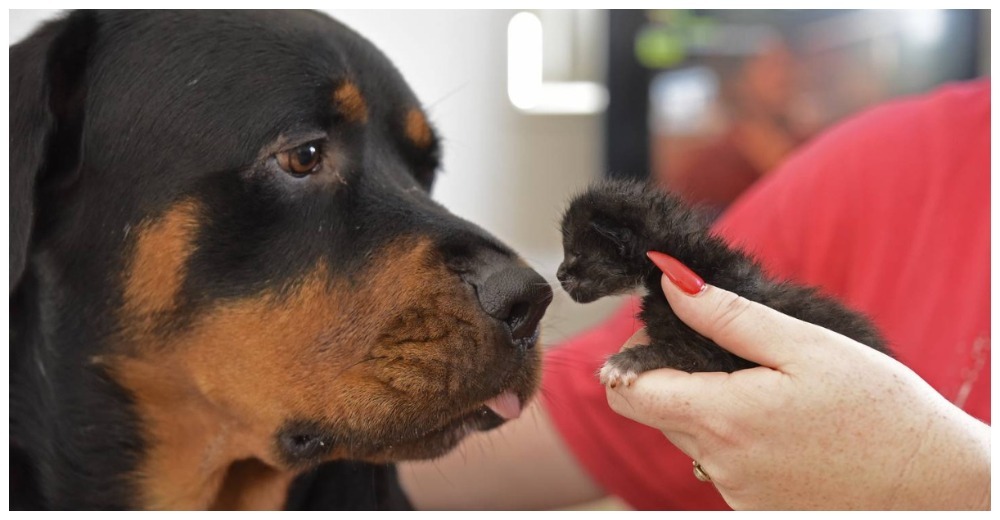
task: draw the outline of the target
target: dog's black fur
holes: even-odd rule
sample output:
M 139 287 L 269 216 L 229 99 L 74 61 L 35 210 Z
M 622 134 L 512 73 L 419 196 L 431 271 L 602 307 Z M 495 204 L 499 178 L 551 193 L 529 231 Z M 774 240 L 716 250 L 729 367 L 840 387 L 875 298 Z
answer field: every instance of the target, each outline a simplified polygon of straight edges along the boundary
M 557 275 L 566 291 L 577 301 L 586 303 L 608 295 L 626 292 L 640 286 L 645 288 L 640 317 L 646 328 L 651 344 L 631 348 L 610 357 L 602 373 L 606 383 L 617 384 L 647 370 L 668 367 L 693 372 L 718 371 L 729 372 L 757 365 L 725 350 L 689 327 L 674 314 L 664 296 L 660 283 L 662 273 L 646 256 L 647 251 L 663 252 L 679 260 L 710 284 L 725 289 L 799 319 L 819 325 L 886 353 L 887 346 L 870 320 L 813 289 L 768 278 L 761 267 L 746 253 L 730 247 L 721 239 L 710 234 L 707 218 L 675 196 L 656 187 L 636 182 L 605 181 L 596 184 L 572 200 L 561 221 L 565 257 Z
M 314 334 L 307 344 L 277 342 L 262 349 L 283 363 L 254 367 L 244 388 L 276 388 L 286 396 L 269 404 L 274 392 L 258 395 L 260 409 L 276 410 L 276 423 L 264 423 L 231 410 L 219 415 L 242 425 L 269 471 L 299 474 L 284 504 L 288 508 L 369 509 L 406 506 L 391 461 L 440 455 L 469 431 L 494 427 L 502 421 L 482 404 L 505 388 L 527 401 L 538 383 L 537 324 L 551 296 L 548 286 L 508 248 L 476 226 L 456 218 L 429 197 L 440 153 L 437 136 L 423 122 L 418 102 L 395 68 L 374 46 L 343 25 L 313 12 L 81 12 L 52 21 L 10 49 L 10 361 L 11 509 L 145 508 L 159 476 L 142 470 L 162 434 L 144 413 L 156 409 L 121 380 L 123 366 L 153 367 L 149 383 L 189 381 L 180 368 L 196 366 L 199 359 L 251 360 L 242 343 L 168 346 L 171 338 L 191 337 L 235 306 L 281 313 L 279 302 L 301 302 L 305 312 L 321 304 L 326 313 L 361 301 L 356 319 L 382 315 L 345 338 Z M 145 239 L 150 243 L 146 256 L 166 265 L 180 262 L 166 307 L 133 312 L 147 303 L 146 285 L 137 303 L 126 285 L 139 268 L 157 280 L 156 264 L 139 265 Z M 289 149 L 301 154 L 313 142 L 324 162 L 305 174 L 291 175 L 276 158 Z M 266 317 L 227 329 L 254 338 L 286 328 L 291 339 L 299 324 L 277 325 Z M 387 277 L 402 288 L 395 294 L 365 294 Z M 170 365 L 176 349 L 201 349 L 182 364 Z M 428 304 L 404 299 L 408 286 L 427 293 Z M 209 507 L 213 502 L 189 503 L 155 495 L 175 507 Z M 401 255 L 393 269 L 372 270 L 387 255 Z M 288 372 L 287 349 L 305 369 Z M 286 417 L 281 403 L 308 406 Z M 210 389 L 234 382 L 230 379 L 196 383 Z M 268 386 L 274 375 L 302 383 Z M 299 297 L 305 289 L 338 298 Z M 422 254 L 398 244 L 429 244 Z M 174 416 L 179 424 L 193 419 L 194 411 Z M 445 315 L 446 306 L 466 314 Z M 156 346 L 135 338 L 156 338 Z

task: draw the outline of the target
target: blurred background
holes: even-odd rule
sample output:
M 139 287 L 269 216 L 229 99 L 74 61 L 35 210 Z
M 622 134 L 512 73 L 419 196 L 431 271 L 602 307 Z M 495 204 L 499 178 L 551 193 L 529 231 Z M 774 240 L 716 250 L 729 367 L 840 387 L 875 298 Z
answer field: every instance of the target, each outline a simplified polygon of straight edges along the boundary
M 444 165 L 433 195 L 455 213 L 484 227 L 515 248 L 551 282 L 562 256 L 558 221 L 568 199 L 590 182 L 605 176 L 653 179 L 718 213 L 800 144 L 837 121 L 884 99 L 927 91 L 945 82 L 990 75 L 990 11 L 961 10 L 879 11 L 845 10 L 584 10 L 478 11 L 332 11 L 328 12 L 370 39 L 393 60 L 421 99 L 444 138 Z M 612 298 L 580 307 L 559 290 L 544 323 L 544 341 L 551 345 L 599 320 L 620 303 Z M 41 22 L 58 14 L 56 10 L 11 10 L 9 43 L 22 39 Z

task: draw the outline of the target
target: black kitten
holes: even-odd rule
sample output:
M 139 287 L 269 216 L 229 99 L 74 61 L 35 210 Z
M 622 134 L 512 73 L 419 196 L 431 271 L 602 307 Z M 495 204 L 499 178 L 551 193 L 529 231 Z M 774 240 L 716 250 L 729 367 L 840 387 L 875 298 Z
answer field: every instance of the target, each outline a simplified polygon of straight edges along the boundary
M 646 251 L 659 251 L 674 257 L 690 268 L 709 284 L 725 289 L 799 319 L 827 328 L 883 352 L 888 352 L 884 341 L 868 319 L 810 288 L 768 279 L 758 264 L 743 252 L 728 247 L 723 240 L 708 233 L 709 221 L 676 198 L 654 187 L 632 182 L 606 181 L 596 184 L 572 201 L 563 218 L 562 229 L 565 258 L 557 275 L 565 290 L 578 302 L 587 303 L 608 295 L 627 292 L 642 284 L 647 290 L 639 317 L 646 325 L 651 344 L 631 348 L 610 357 L 601 372 L 601 382 L 607 385 L 630 384 L 639 373 L 658 368 L 669 367 L 690 372 L 722 371 L 729 372 L 757 365 L 723 349 L 682 322 L 669 307 L 660 286 L 661 272 L 646 256 Z

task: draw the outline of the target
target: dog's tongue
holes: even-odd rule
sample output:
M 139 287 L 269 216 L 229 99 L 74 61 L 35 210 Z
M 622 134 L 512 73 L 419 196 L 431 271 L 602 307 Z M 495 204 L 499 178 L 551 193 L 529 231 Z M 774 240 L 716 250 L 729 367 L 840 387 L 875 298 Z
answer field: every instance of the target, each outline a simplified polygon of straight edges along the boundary
M 493 398 L 487 401 L 485 405 L 503 419 L 509 420 L 519 417 L 521 413 L 521 403 L 519 397 L 513 392 L 508 390 Z

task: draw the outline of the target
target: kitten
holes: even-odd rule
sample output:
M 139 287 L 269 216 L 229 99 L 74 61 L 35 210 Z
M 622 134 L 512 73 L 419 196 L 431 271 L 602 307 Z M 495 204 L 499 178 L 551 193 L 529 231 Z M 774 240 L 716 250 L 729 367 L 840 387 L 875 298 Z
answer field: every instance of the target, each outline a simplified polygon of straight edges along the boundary
M 723 240 L 710 234 L 708 220 L 672 195 L 655 187 L 634 182 L 604 181 L 594 185 L 571 202 L 562 220 L 564 258 L 557 275 L 563 287 L 576 302 L 587 303 L 605 296 L 627 292 L 640 285 L 646 288 L 639 316 L 646 326 L 650 344 L 634 347 L 610 356 L 600 374 L 602 384 L 613 386 L 622 383 L 628 385 L 642 372 L 658 368 L 669 367 L 690 372 L 723 371 L 727 373 L 757 365 L 728 352 L 687 326 L 673 313 L 664 296 L 660 284 L 661 272 L 646 256 L 646 251 L 659 251 L 672 256 L 690 268 L 709 284 L 725 289 L 794 317 L 837 332 L 882 352 L 888 352 L 885 343 L 869 319 L 810 288 L 769 279 L 758 264 L 745 253 L 727 246 Z

